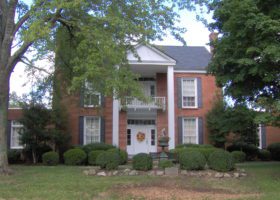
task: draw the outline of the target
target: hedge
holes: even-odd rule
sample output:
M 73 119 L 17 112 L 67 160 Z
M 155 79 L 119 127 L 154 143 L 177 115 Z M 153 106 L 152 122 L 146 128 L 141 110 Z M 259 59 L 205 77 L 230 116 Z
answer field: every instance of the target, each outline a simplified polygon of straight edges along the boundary
M 47 152 L 42 155 L 42 160 L 44 165 L 57 165 L 59 162 L 59 154 L 57 152 L 51 151 L 49 152 Z
M 120 157 L 118 153 L 112 152 L 104 151 L 97 156 L 96 160 L 96 164 L 99 166 L 103 169 L 111 170 L 116 169 L 118 168 L 120 160 Z
M 271 158 L 274 160 L 280 161 L 280 143 L 274 143 L 270 144 L 267 148 L 268 152 L 269 150 L 271 154 Z
M 106 151 L 100 150 L 92 150 L 94 151 L 89 152 L 88 157 L 88 164 L 91 165 L 98 165 L 96 164 L 96 160 L 98 156 L 98 155 Z
M 179 155 L 179 161 L 180 167 L 181 169 L 190 170 L 200 170 L 204 169 L 204 168 L 206 164 L 206 160 L 204 155 L 198 151 L 188 150 L 184 151 L 182 151 Z

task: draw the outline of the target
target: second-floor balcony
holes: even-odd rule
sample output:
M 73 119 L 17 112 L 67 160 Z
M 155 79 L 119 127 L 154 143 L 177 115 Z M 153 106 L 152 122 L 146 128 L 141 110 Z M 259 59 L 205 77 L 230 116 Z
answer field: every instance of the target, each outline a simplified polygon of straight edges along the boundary
M 161 97 L 155 96 L 157 97 L 149 97 L 147 101 L 143 101 L 133 97 L 125 97 L 122 103 L 121 107 L 125 109 L 135 109 L 133 110 L 142 109 L 146 109 L 150 110 L 155 109 L 159 109 L 165 111 L 166 109 L 166 99 L 165 97 Z

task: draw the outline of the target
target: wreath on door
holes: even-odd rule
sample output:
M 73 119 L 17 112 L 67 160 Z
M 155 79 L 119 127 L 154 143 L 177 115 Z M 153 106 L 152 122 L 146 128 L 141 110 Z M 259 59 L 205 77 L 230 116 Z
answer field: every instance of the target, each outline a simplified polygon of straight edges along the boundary
M 137 135 L 137 141 L 141 142 L 145 140 L 145 133 L 141 132 L 138 132 Z

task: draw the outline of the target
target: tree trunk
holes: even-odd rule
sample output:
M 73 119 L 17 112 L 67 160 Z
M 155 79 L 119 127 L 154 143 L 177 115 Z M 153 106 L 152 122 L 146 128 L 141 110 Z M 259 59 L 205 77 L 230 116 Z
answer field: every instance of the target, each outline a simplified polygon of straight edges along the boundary
M 9 83 L 10 75 L 7 75 L 4 70 L 2 71 L 1 69 L 0 74 L 0 174 L 5 172 L 5 174 L 10 172 L 8 164 L 7 153 L 7 128 L 8 110 L 9 88 Z

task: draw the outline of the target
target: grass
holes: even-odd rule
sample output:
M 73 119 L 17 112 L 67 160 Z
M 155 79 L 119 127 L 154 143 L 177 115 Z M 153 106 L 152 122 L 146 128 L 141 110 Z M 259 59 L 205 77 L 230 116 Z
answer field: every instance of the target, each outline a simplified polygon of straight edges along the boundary
M 250 193 L 259 194 L 257 199 L 269 200 L 279 199 L 280 193 L 280 162 L 252 162 L 238 165 L 248 171 L 248 177 L 241 179 L 224 179 L 220 180 L 214 179 L 182 177 L 167 178 L 165 177 L 152 177 L 140 176 L 130 177 L 126 176 L 120 177 L 100 177 L 86 176 L 82 173 L 83 167 L 55 166 L 57 167 L 33 166 L 24 166 L 16 165 L 12 166 L 15 172 L 13 176 L 0 176 L 0 200 L 17 199 L 34 199 L 38 200 L 57 199 L 61 200 L 94 199 L 124 199 L 120 192 L 127 189 L 113 189 L 117 187 L 124 188 L 128 187 L 132 188 L 136 188 L 140 185 L 148 187 L 165 187 L 172 188 L 176 186 L 191 191 L 207 191 L 211 192 L 224 191 L 237 194 L 242 193 Z M 133 199 L 128 194 L 125 199 Z M 105 193 L 110 193 L 103 198 L 101 198 Z M 242 199 L 256 199 L 247 197 Z

